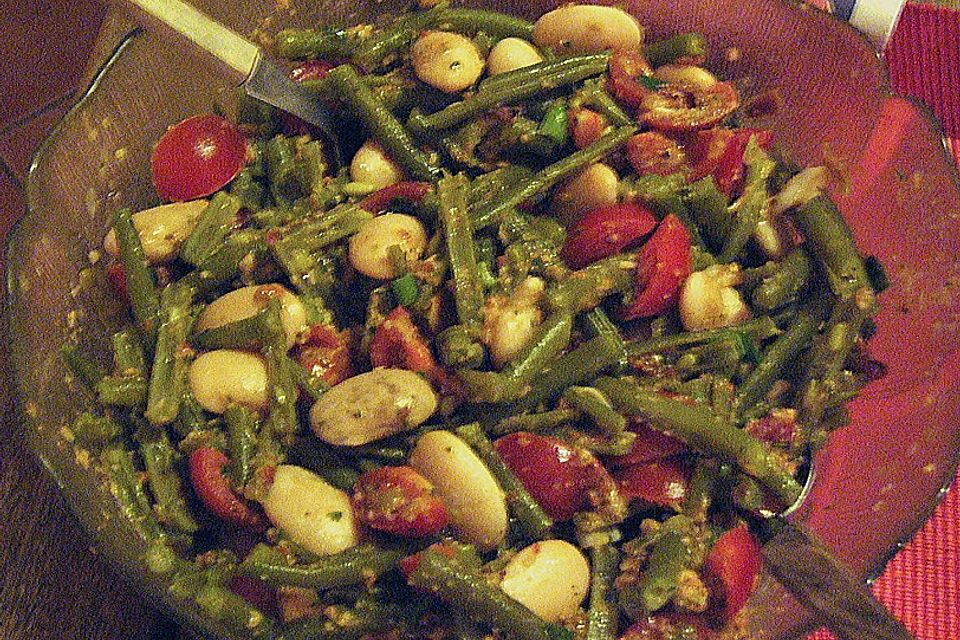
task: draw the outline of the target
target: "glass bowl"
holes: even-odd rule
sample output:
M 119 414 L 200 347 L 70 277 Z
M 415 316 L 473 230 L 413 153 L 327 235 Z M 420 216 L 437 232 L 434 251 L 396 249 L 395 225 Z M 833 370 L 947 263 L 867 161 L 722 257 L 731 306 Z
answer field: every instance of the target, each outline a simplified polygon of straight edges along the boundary
M 869 386 L 851 407 L 852 425 L 835 434 L 816 459 L 817 480 L 800 514 L 807 526 L 861 577 L 874 578 L 894 552 L 926 520 L 953 475 L 960 453 L 960 330 L 960 187 L 956 170 L 946 154 L 940 130 L 923 108 L 890 92 L 884 67 L 866 40 L 848 26 L 804 5 L 776 0 L 666 0 L 654 3 L 635 0 L 626 4 L 649 29 L 649 38 L 691 29 L 704 33 L 712 44 L 711 64 L 750 96 L 773 90 L 785 108 L 752 124 L 774 129 L 780 143 L 802 164 L 828 163 L 845 168 L 849 184 L 836 196 L 864 252 L 880 257 L 895 283 L 884 295 L 872 352 L 890 368 L 887 377 Z M 125 522 L 95 459 L 75 449 L 63 430 L 92 398 L 66 381 L 58 349 L 70 339 L 108 363 L 110 332 L 118 326 L 118 307 L 95 269 L 93 287 L 80 286 L 81 273 L 100 246 L 110 213 L 123 205 L 138 209 L 157 203 L 149 179 L 149 150 L 166 126 L 221 102 L 228 89 L 213 63 L 185 55 L 183 42 L 138 32 L 114 42 L 107 28 L 99 49 L 110 52 L 86 94 L 41 147 L 32 166 L 27 191 L 29 213 L 11 236 L 7 252 L 9 272 L 7 311 L 15 391 L 26 438 L 58 484 L 98 548 L 125 577 L 184 624 L 213 638 L 245 637 L 204 617 L 194 604 L 175 599 L 145 565 L 143 542 Z M 214 17 L 268 46 L 269 36 L 283 26 L 382 19 L 399 8 L 393 1 L 361 3 L 339 0 L 308 3 L 244 0 L 206 0 L 194 3 Z M 797 636 L 815 623 L 777 584 L 765 578 L 752 600 L 752 637 L 770 640 Z M 536 16 L 548 8 L 547 3 L 490 1 L 486 6 Z

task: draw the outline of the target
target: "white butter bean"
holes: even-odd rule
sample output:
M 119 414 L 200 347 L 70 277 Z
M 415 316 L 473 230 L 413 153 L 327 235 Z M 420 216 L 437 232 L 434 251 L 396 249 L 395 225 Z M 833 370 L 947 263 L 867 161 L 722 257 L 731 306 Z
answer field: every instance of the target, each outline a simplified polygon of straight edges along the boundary
M 391 185 L 403 179 L 403 171 L 378 143 L 368 140 L 359 148 L 352 159 L 350 166 L 350 174 L 353 181 L 369 184 L 378 189 Z
M 474 544 L 482 551 L 493 549 L 504 539 L 507 527 L 507 512 L 504 494 L 489 470 L 465 442 L 449 431 L 432 431 L 419 438 L 410 456 L 409 464 L 427 478 L 434 486 L 436 491 L 447 507 L 451 524 L 457 529 L 465 541 Z
M 566 5 L 544 14 L 534 23 L 533 40 L 539 47 L 554 47 L 560 52 L 571 51 L 596 52 L 613 49 L 637 49 L 643 41 L 643 30 L 635 18 L 631 15 L 618 8 L 598 5 Z
M 521 38 L 509 37 L 501 40 L 492 48 L 487 58 L 487 73 L 492 76 L 536 64 L 544 60 L 537 49 L 529 42 Z
M 178 202 L 162 205 L 137 212 L 132 217 L 134 226 L 137 231 L 148 262 L 153 265 L 171 261 L 176 258 L 181 245 L 193 230 L 198 219 L 208 204 L 205 199 L 183 202 Z M 105 236 L 104 247 L 107 252 L 115 256 L 120 255 L 115 232 L 112 227 Z
M 473 42 L 468 38 L 460 34 L 441 31 L 430 31 L 421 36 L 413 45 L 411 49 L 412 64 L 417 77 L 425 83 L 447 93 L 456 93 L 473 85 L 483 72 L 484 62 Z
M 589 589 L 590 577 L 589 565 L 580 550 L 570 543 L 560 540 L 547 540 L 532 544 L 522 550 L 510 560 L 505 569 L 501 587 L 503 591 L 548 622 L 556 622 L 573 618 Z
M 308 327 L 305 307 L 297 296 L 278 283 L 243 287 L 232 291 L 211 302 L 198 317 L 193 330 L 196 333 L 254 316 L 267 306 L 271 298 L 278 297 L 281 305 L 281 317 L 285 331 L 288 349 L 294 345 L 298 336 Z
M 692 273 L 685 281 L 680 292 L 679 309 L 683 326 L 688 330 L 705 330 L 741 324 L 752 316 L 750 310 L 734 287 L 742 281 L 742 273 L 736 263 L 723 265 L 713 265 L 701 271 Z
M 609 166 L 603 163 L 593 163 L 572 176 L 558 189 L 553 198 L 551 211 L 564 226 L 572 225 L 585 212 L 602 205 L 615 204 L 618 200 L 618 192 L 619 180 L 616 172 Z
M 418 426 L 433 414 L 437 407 L 437 397 L 431 385 L 416 373 L 402 369 L 379 368 L 347 379 L 327 391 L 311 408 L 310 421 L 313 432 L 321 439 L 330 444 L 341 446 L 355 446 L 365 444 Z
M 654 77 L 668 83 L 679 85 L 691 86 L 706 90 L 714 86 L 717 82 L 717 78 L 707 70 L 702 67 L 694 65 L 679 65 L 667 64 L 657 68 L 654 73 Z
M 354 268 L 365 275 L 378 279 L 390 279 L 396 276 L 396 268 L 389 254 L 390 247 L 397 246 L 401 249 L 408 260 L 414 260 L 420 257 L 427 244 L 427 233 L 422 223 L 414 217 L 405 214 L 387 213 L 366 221 L 355 235 L 351 237 L 349 243 L 349 259 Z
M 353 512 L 349 497 L 345 492 L 330 485 L 323 478 L 304 468 L 292 465 L 281 465 L 276 468 L 273 483 L 262 503 L 268 518 L 293 541 L 314 553 L 325 555 L 333 554 L 355 546 L 359 540 Z
M 523 349 L 533 336 L 544 318 L 538 304 L 545 287 L 544 281 L 536 277 L 529 277 L 520 283 L 511 297 L 501 308 L 491 307 L 484 308 L 484 341 L 488 346 L 492 358 L 497 367 L 501 367 Z
M 270 399 L 269 394 L 270 386 L 265 363 L 259 355 L 241 351 L 224 349 L 203 353 L 194 360 L 188 371 L 188 381 L 190 389 L 200 406 L 211 413 L 222 414 L 230 404 L 236 403 L 257 411 L 265 410 L 269 405 Z

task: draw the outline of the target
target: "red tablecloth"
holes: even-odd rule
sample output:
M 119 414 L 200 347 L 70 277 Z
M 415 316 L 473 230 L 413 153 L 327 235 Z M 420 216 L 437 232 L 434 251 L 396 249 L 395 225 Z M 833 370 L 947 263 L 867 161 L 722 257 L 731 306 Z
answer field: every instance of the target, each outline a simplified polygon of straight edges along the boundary
M 917 536 L 896 555 L 873 586 L 874 592 L 919 640 L 960 640 L 960 474 L 953 488 Z M 885 55 L 892 85 L 897 92 L 918 98 L 933 109 L 940 120 L 951 143 L 954 156 L 960 165 L 960 12 L 935 5 L 908 3 Z M 809 640 L 826 640 L 834 637 L 824 630 L 810 636 Z

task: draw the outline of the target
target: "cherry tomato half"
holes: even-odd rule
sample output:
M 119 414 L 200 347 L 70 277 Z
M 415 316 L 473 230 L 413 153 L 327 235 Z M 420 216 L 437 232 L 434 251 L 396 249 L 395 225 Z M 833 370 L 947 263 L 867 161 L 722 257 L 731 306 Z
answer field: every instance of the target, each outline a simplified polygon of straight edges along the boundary
M 655 315 L 667 310 L 676 303 L 682 283 L 689 276 L 691 269 L 691 245 L 689 233 L 676 215 L 670 213 L 661 222 L 657 229 L 641 250 L 635 274 L 635 292 L 633 300 L 623 311 L 623 317 L 628 320 Z
M 711 127 L 717 124 L 735 110 L 739 104 L 739 96 L 733 85 L 727 82 L 718 82 L 707 88 L 690 85 L 678 85 L 668 84 L 654 91 L 648 92 L 641 101 L 639 117 L 653 129 L 670 132 L 688 132 Z
M 224 118 L 212 114 L 191 117 L 169 128 L 160 139 L 153 151 L 151 165 L 154 185 L 159 196 L 166 201 L 187 201 L 207 196 L 226 186 L 240 171 L 246 163 L 247 153 L 247 141 L 239 129 Z
M 324 382 L 332 386 L 337 384 L 353 374 L 349 335 L 348 331 L 339 332 L 332 325 L 313 325 L 308 329 L 304 342 L 296 347 L 293 357 L 310 375 L 322 378 Z
M 686 157 L 683 149 L 674 141 L 660 133 L 649 131 L 632 136 L 627 142 L 627 156 L 631 165 L 638 175 L 646 175 L 653 174 L 665 176 L 675 173 L 686 167 Z
M 598 260 L 615 254 L 652 231 L 656 225 L 656 219 L 652 213 L 642 205 L 635 203 L 621 203 L 599 206 L 585 213 L 569 230 L 562 252 L 562 257 L 573 268 L 578 269 Z
M 592 110 L 582 107 L 578 107 L 570 110 L 568 117 L 568 128 L 575 145 L 578 149 L 582 149 L 599 140 L 609 126 L 607 118 Z
M 643 86 L 638 79 L 642 76 L 649 76 L 653 73 L 649 63 L 641 52 L 637 50 L 617 50 L 612 53 L 608 67 L 608 89 L 623 104 L 630 107 L 639 107 L 650 90 Z
M 235 493 L 224 473 L 224 468 L 229 464 L 229 460 L 223 452 L 210 447 L 202 447 L 197 449 L 189 457 L 189 467 L 191 482 L 197 496 L 208 510 L 224 521 L 236 525 L 257 529 L 265 529 L 268 523 L 261 513 Z
M 695 181 L 712 174 L 718 189 L 724 195 L 730 196 L 743 178 L 744 172 L 744 153 L 751 137 L 755 137 L 761 148 L 769 149 L 773 140 L 773 134 L 770 130 L 750 129 L 737 129 L 716 128 L 697 132 L 691 143 L 687 147 L 691 162 L 692 169 L 689 181 Z
M 443 389 L 449 390 L 453 380 L 436 361 L 428 342 L 415 324 L 406 308 L 401 305 L 393 309 L 376 331 L 370 343 L 370 362 L 375 367 L 400 367 L 422 374 L 432 383 Z
M 613 474 L 622 494 L 631 500 L 637 500 L 648 505 L 655 505 L 663 507 L 679 508 L 686 496 L 689 483 L 690 473 L 688 467 L 678 458 L 669 458 L 661 460 L 633 465 L 616 470 Z
M 652 427 L 646 421 L 632 421 L 628 427 L 629 430 L 637 434 L 633 442 L 630 453 L 620 456 L 610 456 L 605 459 L 605 464 L 612 469 L 650 462 L 677 455 L 687 450 L 687 445 L 682 441 Z
M 429 481 L 410 466 L 385 466 L 363 473 L 354 484 L 351 501 L 358 519 L 370 528 L 405 537 L 425 537 L 439 532 L 448 523 L 448 513 L 442 501 L 432 493 L 433 487 Z
M 732 619 L 744 606 L 755 588 L 762 563 L 760 547 L 745 525 L 741 525 L 727 531 L 720 536 L 709 554 L 705 563 L 708 584 L 715 595 L 719 597 L 722 603 L 716 611 L 721 622 L 725 623 Z

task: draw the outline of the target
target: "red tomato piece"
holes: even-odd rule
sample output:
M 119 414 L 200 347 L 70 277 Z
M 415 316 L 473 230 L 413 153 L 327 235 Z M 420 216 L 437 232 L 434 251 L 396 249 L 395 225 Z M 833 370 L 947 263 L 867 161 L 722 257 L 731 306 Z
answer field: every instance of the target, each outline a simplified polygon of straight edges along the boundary
M 457 558 L 457 550 L 448 543 L 441 541 L 432 544 L 424 550 L 415 553 L 405 557 L 398 562 L 398 568 L 404 577 L 408 579 L 418 568 L 424 553 L 428 551 L 434 552 L 453 560 Z
M 633 301 L 623 310 L 623 317 L 628 320 L 656 315 L 665 311 L 676 303 L 681 285 L 691 272 L 691 245 L 689 233 L 676 215 L 670 214 L 663 219 L 655 232 L 646 243 L 641 251 L 635 274 L 635 291 Z
M 339 332 L 332 325 L 312 325 L 307 332 L 304 342 L 296 347 L 294 357 L 299 364 L 313 376 L 320 377 L 328 384 L 332 386 L 337 384 L 353 374 L 352 361 L 350 347 L 350 334 L 347 330 Z
M 644 175 L 653 174 L 665 176 L 675 173 L 686 167 L 686 158 L 684 150 L 676 142 L 657 132 L 649 131 L 632 136 L 627 142 L 627 156 L 631 165 L 638 175 Z
M 432 493 L 434 487 L 428 480 L 410 466 L 386 466 L 363 473 L 354 484 L 351 500 L 358 519 L 370 528 L 405 537 L 423 537 L 435 534 L 447 525 L 448 513 L 442 501 Z
M 562 252 L 562 257 L 572 268 L 579 269 L 597 260 L 616 254 L 652 231 L 656 225 L 656 219 L 652 213 L 642 205 L 635 203 L 619 203 L 621 204 L 602 205 L 587 212 L 570 228 Z
M 639 107 L 650 91 L 639 82 L 638 77 L 652 75 L 652 69 L 649 63 L 641 52 L 637 50 L 617 50 L 612 53 L 608 67 L 608 89 L 622 103 L 630 107 Z
M 382 324 L 378 327 L 370 344 L 370 362 L 375 367 L 400 367 L 422 374 L 434 384 L 444 389 L 449 389 L 451 382 L 450 377 L 436 361 L 427 341 L 414 323 L 406 307 L 398 306 L 391 311 Z
M 202 447 L 197 449 L 190 455 L 189 462 L 190 477 L 195 493 L 208 510 L 224 521 L 235 525 L 264 530 L 268 524 L 264 516 L 250 504 L 236 494 L 224 474 L 223 469 L 230 461 L 224 453 L 211 447 Z
M 299 83 L 302 82 L 323 79 L 335 66 L 326 60 L 315 59 L 299 62 L 289 73 L 291 79 Z
M 593 466 L 599 466 L 595 460 L 556 438 L 525 432 L 518 432 L 501 437 L 493 444 L 497 452 L 534 498 L 555 521 L 570 520 L 576 512 L 586 509 L 590 504 L 589 492 L 595 481 Z
M 686 451 L 688 447 L 684 442 L 667 434 L 657 430 L 644 421 L 632 421 L 627 429 L 637 434 L 629 453 L 621 456 L 610 456 L 605 459 L 606 465 L 613 469 L 659 460 L 677 455 Z
M 628 466 L 614 471 L 613 476 L 619 486 L 622 495 L 632 500 L 638 500 L 648 504 L 674 508 L 679 508 L 686 496 L 690 478 L 689 468 L 678 458 L 668 458 L 662 460 Z
M 708 584 L 714 597 L 721 603 L 715 611 L 722 623 L 730 621 L 744 606 L 755 588 L 762 563 L 760 546 L 744 524 L 723 533 L 717 540 L 708 556 L 704 565 Z
M 129 307 L 130 302 L 125 273 L 121 262 L 113 262 L 106 267 L 106 276 L 111 287 L 119 298 Z
M 639 620 L 632 625 L 620 636 L 619 640 L 674 640 L 678 638 L 702 640 L 711 640 L 717 636 L 716 632 L 710 628 L 706 620 L 701 616 L 672 612 L 662 613 Z
M 667 85 L 645 95 L 640 106 L 639 117 L 652 128 L 662 131 L 679 133 L 708 128 L 717 124 L 733 112 L 739 104 L 739 96 L 733 85 L 727 82 L 718 82 L 709 88 L 705 88 L 688 85 Z
M 800 440 L 803 436 L 796 411 L 791 409 L 781 409 L 751 421 L 745 426 L 745 431 L 762 441 L 775 446 L 796 446 L 800 444 Z
M 240 171 L 247 162 L 247 141 L 239 129 L 224 118 L 213 114 L 190 117 L 168 129 L 154 148 L 151 160 L 151 167 L 155 188 L 161 198 L 168 201 L 187 201 L 207 196 L 226 186 Z
M 428 182 L 401 181 L 387 186 L 369 195 L 360 202 L 360 207 L 375 214 L 387 210 L 391 203 L 397 200 L 406 200 L 411 202 L 418 203 L 429 193 L 433 190 L 433 186 Z
M 764 149 L 769 149 L 773 141 L 773 134 L 770 130 L 750 129 L 734 129 L 716 128 L 697 132 L 688 149 L 691 158 L 692 172 L 689 181 L 696 181 L 708 175 L 713 175 L 718 189 L 729 197 L 742 180 L 744 173 L 744 153 L 751 137 L 756 137 L 757 143 Z
M 599 113 L 583 107 L 578 107 L 570 110 L 568 117 L 568 127 L 575 146 L 579 149 L 583 149 L 601 138 L 609 126 L 607 118 Z

